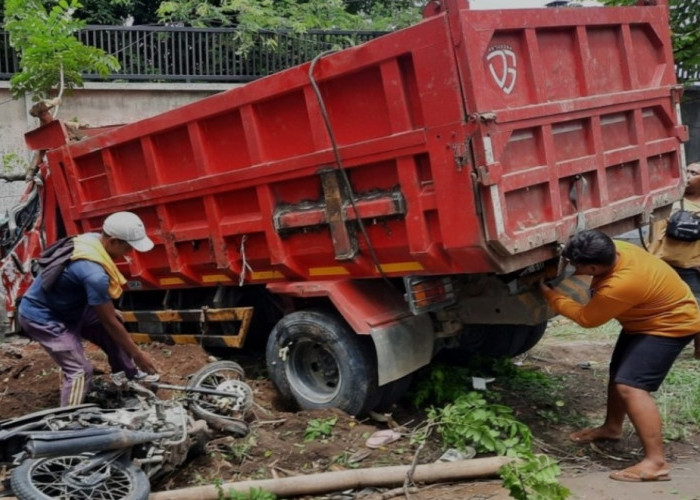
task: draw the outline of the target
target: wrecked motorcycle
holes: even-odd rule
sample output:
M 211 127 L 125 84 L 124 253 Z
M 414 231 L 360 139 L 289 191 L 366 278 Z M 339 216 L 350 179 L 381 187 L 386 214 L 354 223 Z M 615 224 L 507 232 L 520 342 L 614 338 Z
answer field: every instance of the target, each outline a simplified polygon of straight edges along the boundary
M 9 478 L 4 480 L 6 494 L 13 494 L 20 500 L 58 499 L 71 500 L 103 499 L 136 500 L 146 499 L 150 493 L 150 483 L 172 472 L 185 461 L 192 452 L 203 448 L 210 434 L 210 427 L 240 436 L 247 435 L 248 426 L 244 418 L 253 403 L 252 389 L 243 381 L 244 373 L 240 365 L 230 361 L 221 361 L 207 365 L 190 377 L 186 387 L 153 383 L 154 388 L 182 391 L 187 395 L 182 399 L 161 400 L 150 388 L 125 378 L 122 374 L 113 375 L 110 387 L 101 387 L 98 392 L 109 395 L 109 400 L 118 402 L 117 408 L 109 408 L 96 404 L 89 404 L 45 410 L 16 418 L 0 421 L 0 463 Z

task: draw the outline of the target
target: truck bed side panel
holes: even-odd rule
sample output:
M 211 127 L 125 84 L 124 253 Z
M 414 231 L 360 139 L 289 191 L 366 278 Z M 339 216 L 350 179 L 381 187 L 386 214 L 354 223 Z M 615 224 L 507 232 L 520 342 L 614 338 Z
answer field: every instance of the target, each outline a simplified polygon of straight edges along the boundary
M 417 25 L 320 59 L 314 66 L 311 80 L 308 63 L 143 121 L 120 127 L 49 152 L 51 170 L 60 169 L 55 185 L 69 230 L 97 230 L 105 216 L 116 210 L 133 210 L 144 220 L 157 247 L 149 253 L 134 255 L 127 271 L 143 285 L 160 287 L 379 276 L 380 270 L 388 275 L 505 272 L 543 261 L 577 228 L 607 226 L 625 230 L 678 197 L 682 189 L 680 146 L 683 135 L 676 112 L 677 98 L 665 8 L 659 7 L 489 11 L 455 10 L 426 19 Z

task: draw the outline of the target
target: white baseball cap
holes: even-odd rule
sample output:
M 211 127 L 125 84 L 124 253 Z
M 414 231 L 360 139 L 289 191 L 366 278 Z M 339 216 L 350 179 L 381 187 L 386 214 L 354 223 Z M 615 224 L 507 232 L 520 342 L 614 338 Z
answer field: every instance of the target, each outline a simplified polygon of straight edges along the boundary
M 107 217 L 103 224 L 103 232 L 109 236 L 123 240 L 127 242 L 136 250 L 140 252 L 146 252 L 150 250 L 154 247 L 153 241 L 147 236 L 144 224 L 136 214 L 129 212 L 116 212 Z

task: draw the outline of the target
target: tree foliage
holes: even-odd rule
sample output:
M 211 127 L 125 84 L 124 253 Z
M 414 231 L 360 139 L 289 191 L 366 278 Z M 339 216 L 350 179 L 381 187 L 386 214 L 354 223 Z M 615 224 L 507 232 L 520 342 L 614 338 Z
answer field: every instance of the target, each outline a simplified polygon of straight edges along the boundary
M 359 2 L 338 0 L 166 0 L 161 2 L 158 12 L 160 20 L 167 23 L 178 23 L 194 26 L 218 26 L 235 25 L 249 30 L 262 29 L 291 29 L 297 31 L 303 31 L 307 29 L 374 29 L 378 30 L 393 29 L 408 25 L 420 19 L 420 2 L 413 0 L 363 0 Z
M 139 25 L 158 23 L 157 10 L 160 4 L 160 0 L 81 0 L 83 6 L 76 13 L 76 17 L 83 20 L 88 24 L 95 25 L 122 25 L 127 19 L 132 18 L 134 24 Z
M 362 0 L 362 8 L 348 9 L 355 1 L 333 0 L 163 0 L 158 9 L 158 17 L 162 23 L 197 27 L 232 26 L 236 28 L 236 41 L 241 53 L 247 52 L 256 41 L 273 45 L 277 42 L 272 38 L 259 39 L 253 36 L 263 29 L 286 30 L 301 34 L 309 29 L 386 30 L 391 30 L 411 24 L 420 19 L 420 10 L 415 0 L 394 0 L 390 1 L 370 0 Z
M 59 94 L 65 89 L 83 86 L 82 72 L 94 71 L 101 75 L 118 70 L 119 64 L 115 58 L 106 54 L 102 50 L 82 44 L 74 35 L 78 31 L 84 26 L 85 22 L 74 18 L 74 14 L 82 5 L 76 0 L 60 0 L 48 9 L 38 0 L 5 0 L 5 29 L 9 34 L 10 44 L 18 52 L 20 71 L 11 78 L 11 92 L 15 98 L 28 93 L 34 93 L 37 99 L 47 98 L 52 89 L 58 88 Z

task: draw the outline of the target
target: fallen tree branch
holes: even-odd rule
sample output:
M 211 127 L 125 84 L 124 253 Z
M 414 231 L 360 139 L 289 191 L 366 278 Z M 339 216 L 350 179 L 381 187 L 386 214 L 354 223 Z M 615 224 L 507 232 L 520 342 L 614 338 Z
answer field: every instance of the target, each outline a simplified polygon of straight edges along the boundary
M 222 490 L 226 495 L 230 490 L 246 493 L 252 488 L 261 489 L 283 498 L 288 497 L 317 494 L 374 486 L 384 487 L 402 485 L 412 466 L 390 466 L 321 473 L 317 474 L 276 479 L 254 480 L 228 483 L 218 486 L 213 485 L 192 487 L 178 490 L 157 492 L 150 495 L 149 500 L 217 500 Z M 412 476 L 414 481 L 424 483 L 444 482 L 465 479 L 494 476 L 502 466 L 512 461 L 511 458 L 501 456 L 442 463 L 436 463 L 416 466 Z

